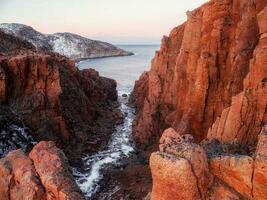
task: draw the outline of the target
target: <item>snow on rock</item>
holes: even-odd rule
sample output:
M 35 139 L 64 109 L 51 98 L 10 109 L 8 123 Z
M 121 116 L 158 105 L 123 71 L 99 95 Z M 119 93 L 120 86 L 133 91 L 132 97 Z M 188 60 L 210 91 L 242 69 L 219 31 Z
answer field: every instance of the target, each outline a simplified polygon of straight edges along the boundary
M 33 29 L 32 27 L 21 24 L 11 23 L 2 23 L 0 26 L 0 30 L 19 38 L 27 41 L 33 44 L 38 50 L 51 52 L 55 52 L 76 60 L 88 58 L 108 57 L 113 56 L 124 56 L 131 55 L 133 54 L 108 43 L 103 42 L 89 39 L 75 34 L 70 33 L 66 33 L 44 34 L 39 32 Z

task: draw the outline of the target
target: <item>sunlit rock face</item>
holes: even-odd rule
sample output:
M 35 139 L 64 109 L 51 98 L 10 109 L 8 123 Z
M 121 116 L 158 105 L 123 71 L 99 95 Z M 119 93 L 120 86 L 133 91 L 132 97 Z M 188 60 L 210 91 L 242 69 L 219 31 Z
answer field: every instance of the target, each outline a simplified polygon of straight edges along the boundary
M 33 200 L 83 200 L 84 198 L 78 188 L 72 176 L 69 171 L 67 160 L 63 152 L 55 146 L 54 142 L 41 142 L 35 146 L 28 157 L 27 155 L 20 150 L 11 151 L 5 158 L 0 159 L 0 200 L 20 200 L 22 199 Z
M 153 181 L 153 187 L 151 197 L 152 200 L 163 199 L 161 200 L 174 199 L 179 200 L 186 199 L 190 200 L 205 199 L 206 197 L 208 187 L 211 181 L 211 176 L 208 170 L 208 164 L 206 154 L 203 148 L 196 144 L 194 144 L 192 138 L 189 136 L 181 136 L 172 129 L 165 130 L 161 139 L 160 151 L 153 153 L 150 158 L 150 165 Z
M 222 125 L 225 118 L 229 118 L 228 127 L 224 131 L 223 138 L 232 133 L 230 140 L 239 132 L 237 138 L 254 144 L 261 128 L 261 124 L 267 120 L 264 118 L 265 96 L 264 97 L 266 71 L 265 66 L 265 24 L 266 18 L 263 13 L 259 14 L 267 4 L 266 0 L 254 1 L 227 0 L 219 1 L 212 0 L 187 14 L 188 18 L 185 23 L 173 29 L 168 37 L 163 37 L 160 51 L 156 53 L 146 81 L 143 75 L 138 83 L 140 86 L 140 81 L 147 82 L 143 88 L 148 88 L 142 101 L 138 101 L 138 107 L 141 107 L 134 124 L 135 139 L 140 143 L 152 143 L 156 141 L 165 128 L 172 127 L 180 134 L 192 134 L 198 143 L 207 136 L 209 130 L 215 121 Z M 243 121 L 243 118 L 250 119 L 251 123 L 247 122 L 241 127 L 234 121 Z M 134 96 L 143 96 L 142 92 L 137 88 L 133 91 Z M 209 135 L 221 132 L 215 126 Z M 240 111 L 242 116 L 231 114 Z M 235 128 L 235 134 L 230 132 L 231 128 Z M 250 111 L 244 108 L 248 104 Z M 250 136 L 243 136 L 246 132 Z M 236 104 L 234 109 L 231 104 Z M 252 124 L 255 119 L 256 123 Z
M 187 22 L 173 30 L 168 38 L 164 36 L 160 52 L 157 52 L 147 78 L 141 78 L 138 84 L 147 82 L 148 91 L 142 103 L 135 103 L 139 110 L 134 126 L 136 141 L 142 144 L 152 144 L 160 135 L 159 146 L 159 151 L 151 154 L 150 165 L 153 181 L 153 187 L 151 195 L 151 200 L 184 199 L 204 199 L 213 200 L 221 199 L 225 200 L 252 199 L 260 200 L 267 199 L 266 158 L 267 90 L 267 22 L 267 1 L 245 1 L 233 0 L 216 1 L 212 0 L 195 10 L 187 13 L 188 17 Z M 137 86 L 134 95 L 141 93 Z
M 243 91 L 237 95 L 232 98 L 231 106 L 223 110 L 221 116 L 218 117 L 208 132 L 207 138 L 215 138 L 224 143 L 230 142 L 236 140 L 244 144 L 253 144 L 257 139 L 257 137 L 263 125 L 267 123 L 267 70 L 266 66 L 267 62 L 267 41 L 266 37 L 267 31 L 267 26 L 266 22 L 267 14 L 267 6 L 258 14 L 259 40 L 255 49 L 253 53 L 253 56 L 250 61 L 249 72 L 245 79 L 243 81 Z
M 182 136 L 173 129 L 168 129 L 164 131 L 159 148 L 160 150 L 151 154 L 150 159 L 150 165 L 153 181 L 153 187 L 150 200 L 187 199 L 225 200 L 229 199 L 234 200 L 249 199 L 262 200 L 267 198 L 267 161 L 266 156 L 267 148 L 266 144 L 267 138 L 267 127 L 265 126 L 259 136 L 259 142 L 253 156 L 239 154 L 231 148 L 226 151 L 219 151 L 207 157 L 208 150 L 205 145 L 203 146 L 194 143 L 190 136 L 186 135 Z M 231 144 L 224 144 L 224 147 L 231 146 Z

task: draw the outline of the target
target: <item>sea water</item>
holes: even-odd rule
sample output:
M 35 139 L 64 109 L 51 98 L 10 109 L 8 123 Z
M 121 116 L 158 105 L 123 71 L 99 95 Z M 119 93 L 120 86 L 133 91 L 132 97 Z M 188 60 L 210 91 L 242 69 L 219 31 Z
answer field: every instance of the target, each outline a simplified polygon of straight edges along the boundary
M 76 179 L 77 184 L 88 199 L 90 199 L 95 193 L 99 192 L 100 183 L 103 178 L 103 174 L 101 172 L 104 168 L 108 169 L 109 166 L 118 164 L 122 158 L 128 157 L 134 150 L 133 142 L 131 144 L 132 128 L 132 122 L 134 114 L 133 108 L 127 106 L 127 98 L 122 97 L 123 93 L 129 95 L 133 88 L 135 80 L 137 80 L 142 73 L 150 68 L 150 63 L 155 53 L 155 51 L 159 49 L 159 45 L 124 45 L 119 47 L 134 53 L 134 56 L 114 57 L 84 60 L 79 62 L 78 65 L 79 69 L 94 68 L 103 76 L 117 80 L 117 87 L 121 111 L 125 116 L 123 123 L 117 126 L 109 142 L 107 149 L 99 152 L 93 155 L 84 156 L 82 159 L 85 167 L 81 173 L 78 169 L 73 168 L 73 173 Z M 111 195 L 110 193 L 108 199 L 112 199 Z

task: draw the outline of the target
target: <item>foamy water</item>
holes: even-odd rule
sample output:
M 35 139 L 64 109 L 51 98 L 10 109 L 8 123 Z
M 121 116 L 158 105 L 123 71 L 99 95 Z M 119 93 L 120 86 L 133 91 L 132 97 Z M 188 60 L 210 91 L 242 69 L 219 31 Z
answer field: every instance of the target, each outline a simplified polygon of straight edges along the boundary
M 133 113 L 133 109 L 127 106 L 126 103 L 127 99 L 122 97 L 121 98 L 122 93 L 129 93 L 129 91 L 121 91 L 119 97 L 121 104 L 120 108 L 122 112 L 125 116 L 123 124 L 117 126 L 115 132 L 113 133 L 107 149 L 108 150 L 98 152 L 98 153 L 91 156 L 86 156 L 82 158 L 85 166 L 86 166 L 85 173 L 81 173 L 76 169 L 74 169 L 73 173 L 76 178 L 76 181 L 78 185 L 87 198 L 91 197 L 98 191 L 100 182 L 103 178 L 101 171 L 102 170 L 109 165 L 119 164 L 118 163 L 122 158 L 129 157 L 130 153 L 134 151 L 134 147 L 131 141 L 132 125 Z
M 73 173 L 76 178 L 77 184 L 88 199 L 89 199 L 99 191 L 101 181 L 103 178 L 103 170 L 116 165 L 120 164 L 122 160 L 130 156 L 130 155 L 134 150 L 134 146 L 131 141 L 132 133 L 132 122 L 134 114 L 134 110 L 126 105 L 128 100 L 129 99 L 121 97 L 123 93 L 129 95 L 134 85 L 135 79 L 136 81 L 143 71 L 148 70 L 150 66 L 150 62 L 159 46 L 155 45 L 145 45 L 133 46 L 119 46 L 122 48 L 135 54 L 135 55 L 128 57 L 119 57 L 105 58 L 89 60 L 85 60 L 78 63 L 78 67 L 81 69 L 89 68 L 93 68 L 99 71 L 100 75 L 115 79 L 118 84 L 118 93 L 120 104 L 120 108 L 125 117 L 123 123 L 117 126 L 111 137 L 110 141 L 106 150 L 102 151 L 90 156 L 86 156 L 82 158 L 85 168 L 81 173 L 78 169 L 73 169 Z M 119 186 L 115 186 L 110 192 L 106 194 L 105 199 L 112 199 L 113 194 L 120 190 Z

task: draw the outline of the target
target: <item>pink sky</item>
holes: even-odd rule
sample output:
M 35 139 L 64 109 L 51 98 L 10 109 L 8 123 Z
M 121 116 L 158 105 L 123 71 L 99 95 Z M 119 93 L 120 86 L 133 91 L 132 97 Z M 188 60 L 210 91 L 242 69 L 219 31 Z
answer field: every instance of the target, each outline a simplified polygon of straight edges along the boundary
M 137 43 L 136 44 L 144 43 L 159 44 L 162 36 L 168 34 L 172 28 L 183 22 L 186 18 L 185 11 L 194 9 L 207 1 L 205 0 L 128 0 L 79 0 L 75 1 L 71 0 L 0 0 L 0 23 L 11 22 L 29 25 L 41 32 L 49 33 L 60 32 L 72 32 L 94 39 L 98 39 L 117 44 Z

